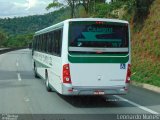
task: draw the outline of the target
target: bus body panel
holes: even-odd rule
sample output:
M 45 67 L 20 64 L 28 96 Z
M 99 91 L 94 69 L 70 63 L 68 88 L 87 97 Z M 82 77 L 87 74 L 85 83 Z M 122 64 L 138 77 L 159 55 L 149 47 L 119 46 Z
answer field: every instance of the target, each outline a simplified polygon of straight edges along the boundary
M 53 88 L 57 91 L 59 91 L 59 93 L 62 93 L 62 89 L 61 82 L 62 84 L 61 74 L 62 68 L 61 67 L 62 63 L 61 60 L 62 62 L 61 58 L 57 57 L 53 57 L 53 61 L 52 62 L 53 66 L 51 70 L 50 71 L 50 76 L 52 77 L 49 77 L 49 84 L 50 82 L 51 86 L 53 86 Z
M 36 54 L 33 58 L 36 65 L 38 75 L 43 79 L 46 79 L 46 75 L 45 74 L 46 70 L 47 70 L 49 82 L 50 86 L 51 86 L 57 91 L 59 91 L 59 93 L 62 93 L 62 87 L 61 82 L 62 82 L 61 78 L 61 74 L 62 68 L 61 69 L 62 64 L 61 60 L 62 61 L 60 57 L 57 57 L 52 55 L 46 54 L 40 52 L 36 52 L 33 54 Z
M 120 69 L 120 64 L 109 64 L 105 63 L 101 64 L 94 63 L 86 64 L 74 64 L 70 63 L 70 69 L 72 84 L 74 86 L 81 86 L 88 87 L 86 86 L 95 87 L 102 87 L 121 86 L 125 86 L 125 82 L 127 70 L 126 68 L 124 69 Z

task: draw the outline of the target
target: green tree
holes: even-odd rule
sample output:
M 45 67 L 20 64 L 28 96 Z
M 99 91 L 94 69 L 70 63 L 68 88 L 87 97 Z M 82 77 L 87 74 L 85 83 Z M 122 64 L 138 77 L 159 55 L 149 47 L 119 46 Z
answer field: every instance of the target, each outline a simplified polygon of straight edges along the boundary
M 0 32 L 0 47 L 4 46 L 4 42 L 7 40 L 7 36 L 6 33 L 4 33 L 1 29 Z
M 80 2 L 84 8 L 87 15 L 89 15 L 90 9 L 91 9 L 91 5 L 96 4 L 95 3 L 95 0 L 94 1 L 92 0 L 93 1 L 89 0 L 80 0 Z M 91 3 L 92 3 L 93 4 L 91 4 Z
M 143 21 L 146 17 L 148 14 L 150 6 L 154 0 L 112 0 L 111 3 L 112 5 L 119 5 L 121 8 L 123 5 L 128 12 L 129 13 L 131 14 L 132 12 L 134 15 L 134 20 Z M 115 6 L 117 7 L 119 6 Z
M 30 44 L 28 43 L 31 43 L 33 38 L 33 34 L 27 34 L 23 35 L 20 35 L 10 36 L 6 42 L 5 43 L 7 47 L 14 48 L 22 47 L 26 47 Z
M 53 0 L 53 2 L 49 4 L 48 5 L 46 8 L 48 10 L 52 8 L 59 8 L 65 5 L 59 2 L 57 1 L 59 0 Z
M 56 8 L 65 7 L 65 4 L 62 4 L 64 3 L 68 3 L 66 4 L 70 7 L 71 11 L 71 16 L 70 14 L 71 18 L 74 18 L 75 16 L 75 12 L 76 4 L 80 1 L 78 0 L 64 0 L 63 2 L 63 3 L 60 3 L 58 0 L 53 0 L 53 2 L 49 4 L 46 8 L 48 10 L 52 8 Z
M 97 3 L 105 3 L 105 0 L 65 0 L 61 1 L 64 2 L 62 3 L 61 3 L 57 0 L 53 0 L 53 2 L 49 4 L 46 8 L 47 10 L 53 8 L 59 8 L 63 6 L 65 7 L 65 5 L 63 3 L 66 3 L 67 3 L 67 6 L 69 6 L 71 10 L 71 15 L 70 13 L 71 18 L 73 18 L 77 16 L 76 14 L 76 10 L 78 10 L 80 6 L 84 6 L 83 7 L 88 17 L 90 15 L 88 14 L 94 11 L 95 11 L 95 7 Z

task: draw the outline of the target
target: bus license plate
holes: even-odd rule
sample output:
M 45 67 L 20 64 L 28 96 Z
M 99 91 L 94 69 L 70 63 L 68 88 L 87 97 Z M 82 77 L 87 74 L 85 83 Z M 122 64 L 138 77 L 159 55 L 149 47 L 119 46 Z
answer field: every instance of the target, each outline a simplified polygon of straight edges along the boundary
M 95 90 L 94 95 L 104 95 L 104 91 L 96 91 Z

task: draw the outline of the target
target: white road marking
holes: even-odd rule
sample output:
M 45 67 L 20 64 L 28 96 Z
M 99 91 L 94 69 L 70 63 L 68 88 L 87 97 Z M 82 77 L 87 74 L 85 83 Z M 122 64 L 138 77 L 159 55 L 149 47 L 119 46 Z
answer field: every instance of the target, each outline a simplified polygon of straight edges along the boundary
M 24 101 L 27 102 L 31 101 L 30 100 L 28 97 L 24 97 Z
M 17 68 L 19 65 L 19 59 L 17 57 L 16 64 Z
M 135 106 L 139 108 L 152 114 L 159 114 L 159 113 L 148 108 L 140 105 L 131 101 L 119 96 L 115 95 L 113 96 L 121 100 L 129 103 L 130 104 Z
M 19 65 L 19 63 L 17 61 L 16 64 L 17 68 Z
M 22 80 L 21 77 L 20 73 L 17 73 L 18 79 L 18 81 L 21 81 Z

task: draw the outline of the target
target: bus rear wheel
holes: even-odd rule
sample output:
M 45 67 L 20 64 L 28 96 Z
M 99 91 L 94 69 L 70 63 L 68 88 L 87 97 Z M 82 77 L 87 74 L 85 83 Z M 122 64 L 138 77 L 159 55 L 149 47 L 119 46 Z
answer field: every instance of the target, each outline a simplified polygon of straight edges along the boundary
M 48 92 L 52 92 L 52 90 L 50 86 L 49 87 L 49 83 L 48 74 L 46 72 L 46 79 L 45 84 L 46 82 L 46 88 Z
M 35 62 L 34 64 L 34 74 L 35 78 L 39 78 L 38 74 L 37 73 L 37 68 Z

